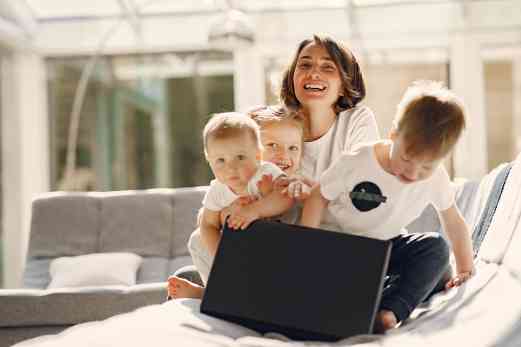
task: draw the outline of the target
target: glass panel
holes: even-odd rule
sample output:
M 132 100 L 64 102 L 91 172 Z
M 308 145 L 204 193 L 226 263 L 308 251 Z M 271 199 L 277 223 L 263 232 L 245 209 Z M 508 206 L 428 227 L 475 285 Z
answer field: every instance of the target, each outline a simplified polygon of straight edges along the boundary
M 2 184 L 3 180 L 0 180 L 0 288 L 3 288 L 3 280 L 4 276 L 3 263 L 3 234 L 4 236 L 3 229 L 3 189 Z M 3 164 L 1 146 L 2 142 L 3 144 L 2 137 L 3 132 L 2 125 L 3 124 L 2 117 L 3 117 L 2 112 L 2 101 L 1 96 L 3 92 L 2 91 L 1 87 L 3 83 L 0 83 L 0 175 L 3 175 L 2 171 Z M 3 77 L 3 71 L 1 70 L 2 64 L 1 65 L 2 58 L 0 55 L 0 82 Z
M 143 189 L 155 187 L 155 175 L 154 164 L 155 160 L 154 139 L 154 132 L 152 121 L 157 105 L 145 105 L 139 102 L 144 97 L 138 94 L 134 94 L 125 89 L 118 89 L 114 90 L 113 101 L 114 105 L 112 113 L 113 121 L 109 134 L 113 144 L 111 155 L 113 157 L 111 177 L 112 181 L 112 189 Z
M 202 130 L 210 113 L 233 111 L 233 76 L 199 76 L 173 79 L 169 80 L 170 100 L 169 104 L 171 111 L 171 130 L 173 142 L 172 161 L 172 168 L 173 186 L 183 186 L 207 185 L 212 175 L 203 155 Z
M 488 163 L 488 170 L 491 170 L 501 163 L 510 161 L 514 159 L 516 154 L 515 141 L 515 136 L 513 110 L 513 84 L 512 63 L 508 61 L 502 62 L 492 62 L 484 64 L 486 119 Z
M 165 1 L 137 0 L 133 0 L 139 8 L 141 13 L 163 13 L 182 12 L 205 11 L 216 11 L 224 9 L 220 4 L 213 0 L 187 0 Z
M 68 190 L 70 185 L 74 186 L 78 190 L 91 190 L 95 188 L 97 183 L 92 169 L 93 165 L 93 159 L 92 155 L 95 151 L 96 141 L 96 116 L 98 99 L 110 92 L 110 86 L 102 82 L 98 72 L 93 76 L 90 82 L 85 96 L 80 120 L 76 150 L 76 161 L 78 169 L 72 180 L 67 182 L 63 180 L 67 150 L 70 117 L 75 91 L 81 74 L 81 70 L 86 62 L 86 59 L 65 59 L 49 60 L 47 66 L 49 78 L 48 82 L 49 92 L 50 138 L 51 149 L 50 153 L 51 161 L 51 188 Z M 107 61 L 102 61 L 101 66 L 107 65 Z
M 375 64 L 366 66 L 362 66 L 366 83 L 366 89 L 368 92 L 364 103 L 369 106 L 375 114 L 379 127 L 381 138 L 387 137 L 392 127 L 392 122 L 394 118 L 396 107 L 401 99 L 408 86 L 415 80 L 430 80 L 441 81 L 446 87 L 448 84 L 448 65 L 443 63 L 405 63 L 401 64 Z M 452 157 L 450 156 L 445 159 L 444 164 L 452 178 L 454 175 L 453 170 Z
M 170 186 L 176 187 L 208 184 L 211 175 L 203 154 L 201 131 L 210 113 L 233 110 L 233 82 L 231 53 L 192 52 L 180 54 L 170 53 L 151 56 L 129 56 L 107 57 L 100 59 L 88 85 L 81 114 L 76 152 L 77 156 L 77 169 L 71 178 L 64 180 L 64 175 L 71 108 L 81 71 L 88 60 L 81 58 L 61 58 L 48 60 L 50 122 L 51 126 L 51 167 L 52 189 L 75 190 L 104 190 L 137 189 Z
M 370 107 L 374 113 L 378 123 L 381 136 L 386 137 L 391 128 L 393 119 L 395 115 L 396 107 L 408 86 L 415 80 L 433 80 L 440 81 L 447 85 L 448 81 L 447 64 L 441 64 L 404 63 L 402 64 L 375 64 L 362 66 L 362 70 L 365 78 L 367 94 L 364 103 Z
M 298 9 L 309 9 L 332 8 L 344 8 L 347 4 L 347 0 L 324 0 L 320 1 L 312 0 L 261 0 L 251 1 L 247 0 L 243 0 L 238 2 L 239 3 L 238 7 L 242 9 L 253 11 L 264 10 L 277 9 L 281 10 Z
M 68 0 L 25 0 L 28 6 L 32 9 L 36 16 L 40 18 L 61 17 L 95 16 L 112 15 L 116 15 L 121 13 L 121 8 L 118 3 L 118 0 L 92 0 L 88 1 L 78 0 L 74 1 Z

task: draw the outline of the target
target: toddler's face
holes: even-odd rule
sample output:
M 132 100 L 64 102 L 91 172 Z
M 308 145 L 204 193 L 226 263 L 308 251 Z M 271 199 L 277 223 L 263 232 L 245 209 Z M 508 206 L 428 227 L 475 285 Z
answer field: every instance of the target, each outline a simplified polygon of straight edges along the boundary
M 247 185 L 249 181 L 255 174 L 259 165 L 261 154 L 251 134 L 247 133 L 243 133 L 233 137 L 221 139 L 209 138 L 207 145 L 207 159 L 214 175 L 218 180 L 229 187 L 235 193 L 239 195 L 247 193 Z
M 271 162 L 275 164 L 285 172 L 289 176 L 295 174 L 300 165 L 302 154 L 302 145 L 303 139 L 302 130 L 298 128 L 298 126 L 289 122 L 278 122 L 276 123 L 269 123 L 262 127 L 261 132 L 261 140 L 264 148 L 263 155 L 263 160 Z
M 441 163 L 443 158 L 435 159 L 429 156 L 409 156 L 406 151 L 407 146 L 405 141 L 401 135 L 397 135 L 392 138 L 393 142 L 390 155 L 390 166 L 393 173 L 402 183 L 410 183 L 424 180 L 430 177 Z

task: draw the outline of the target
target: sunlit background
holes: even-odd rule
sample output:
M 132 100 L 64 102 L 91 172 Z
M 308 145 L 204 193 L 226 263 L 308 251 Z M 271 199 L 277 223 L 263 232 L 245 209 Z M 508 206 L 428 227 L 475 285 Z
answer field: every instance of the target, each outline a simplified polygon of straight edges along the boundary
M 315 33 L 324 33 L 346 42 L 361 61 L 368 91 L 365 103 L 375 112 L 382 136 L 388 132 L 397 102 L 408 84 L 417 79 L 441 80 L 465 99 L 469 111 L 470 126 L 454 154 L 446 163 L 452 176 L 477 179 L 500 163 L 514 159 L 521 144 L 521 2 L 515 0 L 269 0 L 0 0 L 0 82 L 2 203 L 1 218 L 0 270 L 3 286 L 14 287 L 19 283 L 29 229 L 31 200 L 39 193 L 52 190 L 113 190 L 206 185 L 212 177 L 202 155 L 201 130 L 210 113 L 245 109 L 253 105 L 277 102 L 282 71 L 292 56 L 299 41 Z

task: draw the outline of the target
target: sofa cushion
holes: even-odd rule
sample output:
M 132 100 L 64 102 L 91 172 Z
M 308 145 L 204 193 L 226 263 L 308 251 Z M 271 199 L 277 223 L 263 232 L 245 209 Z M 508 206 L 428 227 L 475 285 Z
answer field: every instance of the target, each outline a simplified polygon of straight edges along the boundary
M 168 276 L 169 266 L 169 261 L 167 258 L 159 257 L 144 257 L 138 272 L 136 281 L 139 285 L 139 283 L 144 283 L 165 282 Z
M 46 288 L 50 282 L 50 278 L 49 269 L 50 263 L 54 258 L 30 258 L 26 263 L 23 279 L 23 288 L 42 289 Z
M 51 281 L 48 288 L 77 287 L 96 286 L 119 285 L 126 285 L 128 286 L 136 284 L 136 273 L 142 261 L 141 256 L 131 253 L 120 252 L 116 253 L 97 253 L 71 257 L 62 257 L 54 259 L 51 263 L 49 270 L 51 277 Z
M 171 245 L 171 251 L 170 258 L 181 256 L 189 255 L 187 247 L 188 240 L 191 234 L 195 230 L 197 223 L 197 215 L 199 210 L 202 206 L 202 200 L 207 189 L 207 187 L 193 187 L 189 188 L 182 188 L 176 189 L 175 194 L 172 196 L 173 200 L 173 225 L 169 226 L 176 232 L 172 232 Z
M 521 202 L 521 192 L 519 188 L 521 184 L 521 169 L 520 171 L 521 161 L 516 159 L 505 184 L 505 189 L 502 193 L 499 202 L 492 218 L 490 227 L 488 232 L 484 238 L 482 247 L 479 256 L 485 261 L 507 264 L 510 269 L 517 273 L 521 273 L 521 257 L 519 257 L 519 248 L 515 247 L 518 243 L 520 238 L 515 232 L 519 229 Z M 490 189 L 490 195 L 498 194 L 497 189 Z
M 77 255 L 97 252 L 99 224 L 99 200 L 94 193 L 46 193 L 33 201 L 32 209 L 31 239 L 28 252 L 28 257 L 57 257 L 67 255 Z
M 99 252 L 112 252 L 125 251 L 147 256 L 168 257 L 170 253 L 170 240 L 173 226 L 171 195 L 164 193 L 158 193 L 143 191 L 108 192 L 100 199 L 101 205 L 101 219 L 99 247 Z
M 26 328 L 32 326 L 43 326 L 68 325 L 103 319 L 147 305 L 160 304 L 165 301 L 166 289 L 166 283 L 154 283 L 142 284 L 131 286 L 106 286 L 75 288 L 61 288 L 45 290 L 22 289 L 4 290 L 0 296 L 0 311 L 8 314 L 0 314 L 0 327 L 11 327 Z M 0 331 L 0 344 L 2 335 Z

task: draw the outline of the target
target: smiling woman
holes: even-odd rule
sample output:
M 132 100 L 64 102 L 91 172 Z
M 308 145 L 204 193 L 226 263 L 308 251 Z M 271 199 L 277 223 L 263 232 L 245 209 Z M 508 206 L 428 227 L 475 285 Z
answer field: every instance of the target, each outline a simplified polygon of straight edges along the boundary
M 365 97 L 365 83 L 357 60 L 351 51 L 341 43 L 329 37 L 322 37 L 314 35 L 311 39 L 306 39 L 299 44 L 293 60 L 284 73 L 280 97 L 287 107 L 299 110 L 304 119 L 305 127 L 305 138 L 301 168 L 302 174 L 310 179 L 315 180 L 321 175 L 342 152 L 349 151 L 361 143 L 378 139 L 379 135 L 375 118 L 372 112 L 368 107 L 358 105 Z M 338 226 L 332 217 L 326 214 L 322 223 L 324 228 L 338 230 Z

